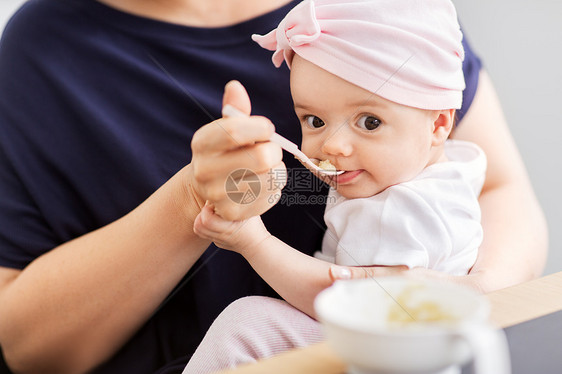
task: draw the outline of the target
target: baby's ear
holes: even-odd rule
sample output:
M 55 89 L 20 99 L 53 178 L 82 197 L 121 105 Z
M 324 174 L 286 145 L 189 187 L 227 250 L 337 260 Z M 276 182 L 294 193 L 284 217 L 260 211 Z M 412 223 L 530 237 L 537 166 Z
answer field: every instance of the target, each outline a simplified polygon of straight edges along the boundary
M 455 109 L 449 109 L 447 110 L 440 110 L 434 111 L 433 119 L 434 119 L 433 139 L 432 144 L 434 146 L 438 146 L 444 143 L 448 137 L 452 130 L 454 124 L 455 116 Z

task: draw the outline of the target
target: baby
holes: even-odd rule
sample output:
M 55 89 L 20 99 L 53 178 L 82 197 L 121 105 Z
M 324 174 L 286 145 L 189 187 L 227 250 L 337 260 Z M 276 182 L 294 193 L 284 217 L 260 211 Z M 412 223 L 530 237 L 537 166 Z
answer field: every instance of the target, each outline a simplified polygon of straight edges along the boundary
M 455 123 L 455 110 L 461 107 L 464 85 L 462 36 L 451 0 L 305 0 L 288 13 L 276 29 L 264 36 L 253 36 L 261 46 L 274 51 L 273 62 L 278 67 L 285 61 L 291 70 L 290 81 L 295 110 L 301 124 L 303 137 L 302 151 L 310 157 L 325 160 L 345 173 L 327 180 L 331 187 L 324 219 L 328 227 L 320 250 L 313 259 L 292 248 L 269 234 L 258 216 L 242 222 L 228 222 L 214 214 L 211 205 L 203 209 L 194 226 L 198 235 L 213 240 L 218 246 L 241 253 L 259 274 L 293 307 L 282 301 L 257 297 L 242 299 L 226 309 L 211 328 L 185 372 L 202 372 L 208 363 L 213 362 L 212 370 L 231 366 L 322 339 L 312 306 L 315 295 L 330 284 L 326 277 L 330 263 L 352 266 L 368 265 L 422 267 L 459 275 L 466 274 L 474 263 L 482 238 L 478 197 L 485 177 L 486 157 L 475 144 L 448 139 Z

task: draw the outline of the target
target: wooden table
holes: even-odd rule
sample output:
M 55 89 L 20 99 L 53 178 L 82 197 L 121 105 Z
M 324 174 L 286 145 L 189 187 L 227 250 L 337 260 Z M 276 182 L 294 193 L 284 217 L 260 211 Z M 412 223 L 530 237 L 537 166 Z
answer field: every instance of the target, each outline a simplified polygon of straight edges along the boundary
M 491 321 L 498 326 L 503 328 L 546 315 L 556 311 L 562 310 L 562 271 L 534 280 L 487 294 L 491 307 Z M 345 365 L 325 341 L 310 346 L 289 351 L 253 364 L 242 365 L 237 369 L 222 371 L 216 374 L 287 374 L 345 374 Z

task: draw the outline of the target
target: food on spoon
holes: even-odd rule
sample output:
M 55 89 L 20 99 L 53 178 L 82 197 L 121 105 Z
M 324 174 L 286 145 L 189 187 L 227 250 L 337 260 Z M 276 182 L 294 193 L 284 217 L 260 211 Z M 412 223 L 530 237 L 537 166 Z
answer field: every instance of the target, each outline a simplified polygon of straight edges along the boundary
M 328 160 L 321 160 L 318 165 L 321 169 L 326 170 L 333 171 L 337 171 L 336 167 Z

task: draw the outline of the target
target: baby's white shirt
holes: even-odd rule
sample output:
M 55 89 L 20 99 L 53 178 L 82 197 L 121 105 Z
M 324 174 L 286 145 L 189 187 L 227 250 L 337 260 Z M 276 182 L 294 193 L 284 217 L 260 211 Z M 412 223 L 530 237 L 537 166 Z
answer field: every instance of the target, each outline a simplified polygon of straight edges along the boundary
M 482 239 L 481 215 L 478 199 L 484 181 L 487 162 L 484 152 L 474 143 L 449 139 L 445 144 L 445 151 L 448 161 L 432 164 L 412 180 L 389 187 L 380 193 L 369 198 L 346 199 L 334 189 L 330 190 L 324 218 L 327 226 L 322 245 L 322 251 L 315 254 L 317 258 L 347 266 L 383 265 L 405 265 L 410 268 L 423 267 L 458 275 L 466 274 L 475 262 Z

